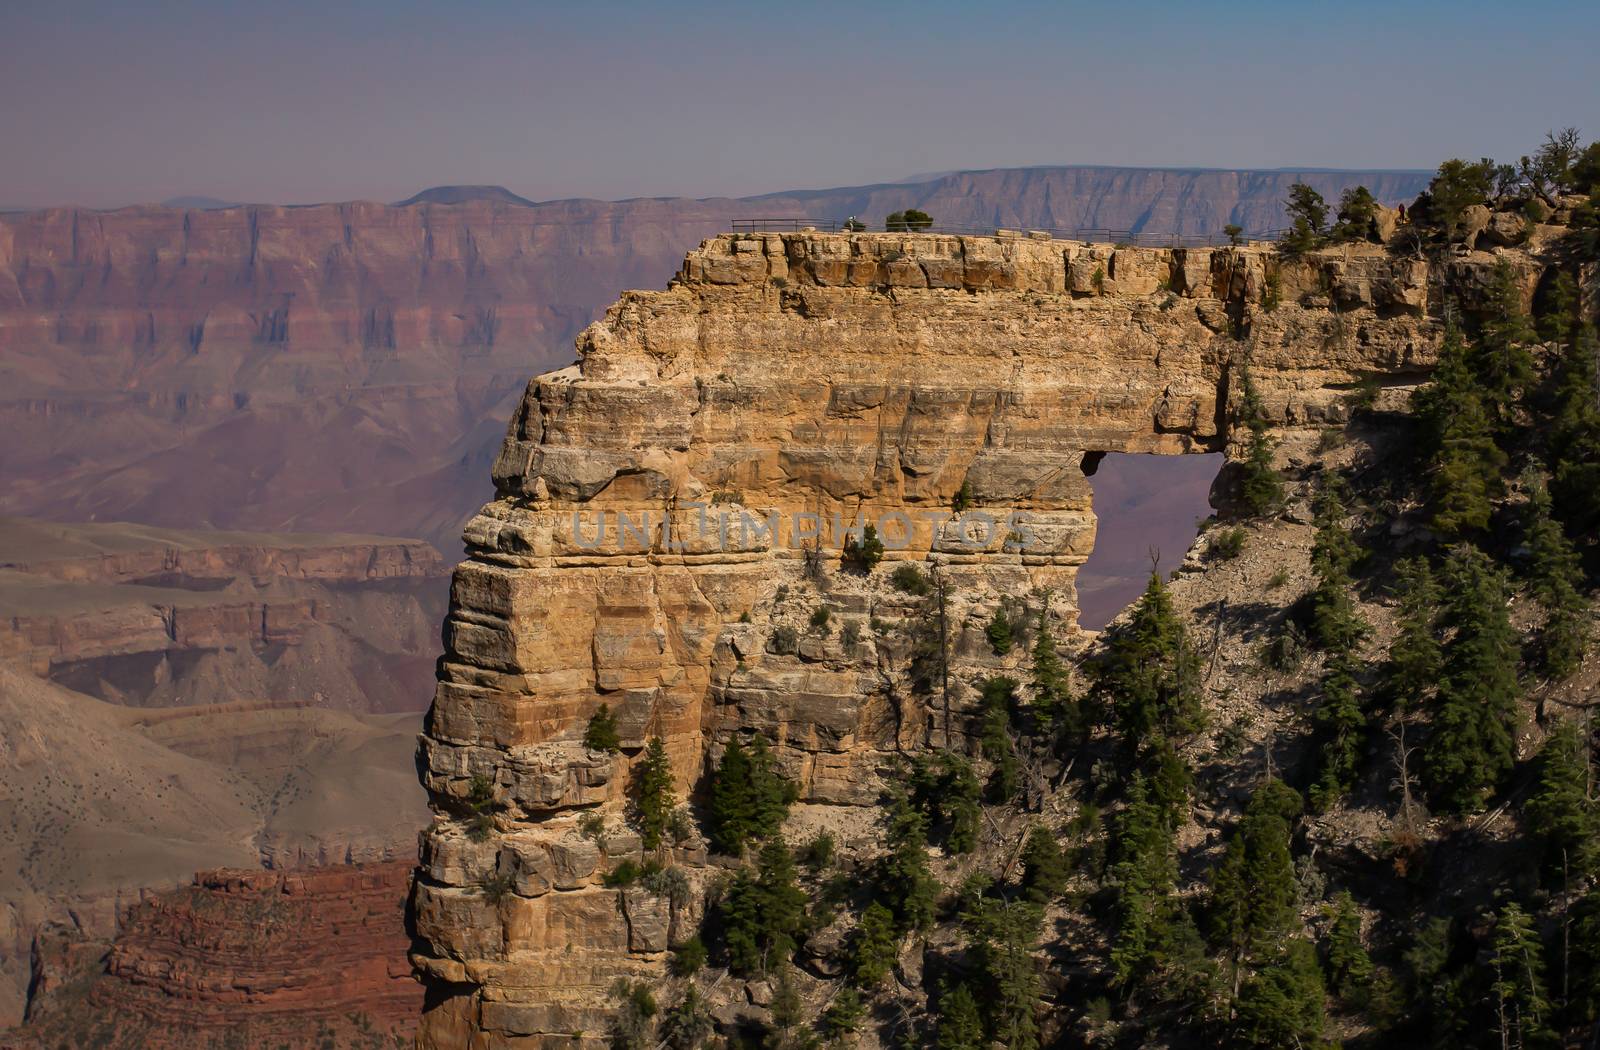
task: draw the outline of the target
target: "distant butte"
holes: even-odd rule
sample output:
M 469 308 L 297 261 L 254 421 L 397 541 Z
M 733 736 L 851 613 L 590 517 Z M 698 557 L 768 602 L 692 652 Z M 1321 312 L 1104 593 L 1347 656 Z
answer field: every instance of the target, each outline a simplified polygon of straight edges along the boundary
M 395 206 L 404 207 L 421 203 L 446 204 L 457 204 L 473 201 L 494 201 L 530 207 L 536 206 L 536 202 L 517 195 L 499 185 L 450 185 L 428 188 L 405 200 L 397 202 Z

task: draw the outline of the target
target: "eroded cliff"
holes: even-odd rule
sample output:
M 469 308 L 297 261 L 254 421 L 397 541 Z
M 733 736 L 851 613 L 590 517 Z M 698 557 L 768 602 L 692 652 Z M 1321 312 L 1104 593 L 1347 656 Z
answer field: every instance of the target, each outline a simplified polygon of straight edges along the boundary
M 669 946 L 693 927 L 696 893 L 682 901 L 602 884 L 608 866 L 641 850 L 623 824 L 630 771 L 648 735 L 665 738 L 684 795 L 732 733 L 764 732 L 800 788 L 799 823 L 826 821 L 871 838 L 850 813 L 875 801 L 894 756 L 948 743 L 964 746 L 977 677 L 1017 667 L 983 641 L 994 610 L 1076 637 L 1074 577 L 1095 539 L 1086 475 L 1101 452 L 1239 451 L 1234 413 L 1247 367 L 1273 426 L 1288 445 L 1346 417 L 1351 393 L 1392 405 L 1429 373 L 1445 292 L 1471 302 L 1498 261 L 1510 261 L 1531 293 L 1541 266 L 1530 250 L 1469 251 L 1435 263 L 1357 244 L 1286 261 L 1269 247 L 1155 250 L 1015 237 L 797 234 L 718 237 L 692 252 L 666 292 L 629 293 L 579 339 L 580 362 L 533 381 L 512 421 L 494 471 L 497 496 L 466 528 L 469 558 L 456 572 L 438 688 L 418 758 L 436 809 L 413 890 L 414 962 L 431 990 L 422 1046 L 529 1047 L 603 1038 L 613 977 L 662 973 Z M 838 556 L 850 524 L 874 522 L 892 549 L 873 572 L 849 571 Z M 602 702 L 619 716 L 623 756 L 584 749 L 584 725 Z M 891 568 L 909 560 L 932 572 L 932 598 L 890 584 Z M 703 882 L 703 846 L 692 832 L 673 847 L 680 869 Z M 929 629 L 941 654 L 930 676 L 926 654 Z M 1215 499 L 1230 498 L 1225 469 Z

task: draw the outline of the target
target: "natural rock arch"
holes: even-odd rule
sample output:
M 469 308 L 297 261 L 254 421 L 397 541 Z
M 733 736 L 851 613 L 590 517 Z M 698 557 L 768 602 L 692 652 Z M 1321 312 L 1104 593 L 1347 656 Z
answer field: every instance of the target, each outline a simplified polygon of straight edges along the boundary
M 968 677 L 1009 666 L 981 644 L 981 624 L 1001 606 L 1075 631 L 1074 577 L 1095 540 L 1087 475 L 1105 451 L 1177 453 L 1230 448 L 1229 404 L 1243 360 L 1283 435 L 1341 419 L 1350 387 L 1375 378 L 1382 399 L 1397 397 L 1431 367 L 1439 323 L 1428 314 L 1441 282 L 1462 283 L 1493 257 L 1467 258 L 1445 273 L 1362 244 L 1283 264 L 1270 248 L 1145 249 L 1012 237 L 802 233 L 717 237 L 694 250 L 667 291 L 628 293 L 579 339 L 580 362 L 531 382 L 493 469 L 497 496 L 465 529 L 469 558 L 457 569 L 435 700 L 418 760 L 439 817 L 425 835 L 412 901 L 416 968 L 431 990 L 420 1045 L 537 1045 L 582 1031 L 599 1046 L 608 1015 L 605 991 L 616 976 L 661 974 L 669 947 L 695 920 L 640 891 L 604 888 L 603 867 L 639 846 L 620 826 L 628 764 L 650 734 L 665 736 L 683 788 L 731 731 L 766 732 L 808 801 L 871 805 L 888 756 L 955 739 L 965 730 L 906 684 L 907 657 L 893 632 L 871 631 L 850 646 L 805 626 L 817 606 L 846 623 L 915 625 L 926 609 L 884 585 L 887 564 L 906 559 L 936 566 L 947 596 L 940 650 L 959 695 Z M 832 568 L 847 523 L 897 514 L 914 522 L 908 546 L 866 577 Z M 626 757 L 587 752 L 580 744 L 586 721 L 602 701 L 617 715 Z M 973 547 L 951 505 L 960 500 L 1009 524 Z M 603 851 L 577 825 L 589 810 L 612 820 Z M 693 872 L 705 853 L 691 841 L 675 859 Z M 743 513 L 768 524 L 771 530 L 718 527 Z M 772 645 L 780 627 L 796 631 L 796 647 Z M 493 830 L 475 837 L 488 809 Z

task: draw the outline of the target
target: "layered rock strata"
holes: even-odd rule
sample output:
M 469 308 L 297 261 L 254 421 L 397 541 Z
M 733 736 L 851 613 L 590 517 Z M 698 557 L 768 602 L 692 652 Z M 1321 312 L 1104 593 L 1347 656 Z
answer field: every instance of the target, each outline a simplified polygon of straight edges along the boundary
M 219 869 L 197 873 L 190 887 L 153 894 L 129 908 L 109 949 L 61 929 L 43 931 L 37 941 L 29 1024 L 0 1043 L 22 1047 L 72 1045 L 200 1050 L 244 1045 L 292 1048 L 394 1046 L 414 1029 L 422 997 L 405 964 L 404 894 L 409 861 L 284 872 Z
M 871 805 L 895 756 L 932 745 L 964 746 L 974 677 L 1015 668 L 1021 655 L 997 656 L 982 636 L 994 610 L 1075 637 L 1075 574 L 1095 540 L 1087 476 L 1103 452 L 1239 451 L 1233 417 L 1246 369 L 1280 432 L 1342 420 L 1351 395 L 1399 398 L 1432 367 L 1443 289 L 1470 299 L 1502 257 L 1520 269 L 1531 293 L 1540 266 L 1527 252 L 1470 252 L 1436 266 L 1361 244 L 1285 262 L 1269 247 L 1152 250 L 1019 237 L 799 233 L 717 237 L 692 252 L 667 291 L 628 293 L 580 337 L 578 363 L 534 380 L 513 417 L 493 472 L 497 495 L 466 528 L 469 559 L 456 570 L 438 685 L 418 759 L 438 817 L 425 835 L 413 892 L 414 964 L 431 990 L 419 1045 L 482 1048 L 601 1045 L 615 976 L 656 974 L 694 916 L 640 889 L 606 888 L 605 870 L 639 846 L 622 828 L 631 768 L 648 736 L 664 737 L 685 795 L 730 734 L 766 733 L 808 805 Z M 890 549 L 880 569 L 853 573 L 839 562 L 852 523 L 874 522 Z M 602 702 L 619 716 L 625 753 L 617 758 L 582 747 L 585 723 Z M 890 584 L 890 569 L 909 561 L 932 575 L 931 594 Z M 694 882 L 704 877 L 694 836 L 668 851 Z
M 378 537 L 171 530 L 121 523 L 70 525 L 0 517 L 0 660 L 101 698 L 138 707 L 244 698 L 365 709 L 417 709 L 426 697 L 435 647 L 433 620 L 443 611 L 445 562 L 422 541 Z

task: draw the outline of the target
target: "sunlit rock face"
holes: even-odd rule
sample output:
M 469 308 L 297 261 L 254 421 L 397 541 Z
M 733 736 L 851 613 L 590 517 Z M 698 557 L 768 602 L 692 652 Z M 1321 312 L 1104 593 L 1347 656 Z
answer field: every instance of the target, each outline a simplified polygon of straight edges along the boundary
M 664 737 L 684 794 L 733 733 L 765 733 L 808 804 L 872 805 L 896 756 L 931 746 L 967 747 L 976 680 L 1023 666 L 1025 643 L 999 655 L 984 634 L 997 609 L 1017 625 L 1020 644 L 1045 624 L 1067 645 L 1079 637 L 1074 577 L 1096 540 L 1086 472 L 1102 452 L 1239 451 L 1230 416 L 1246 365 L 1281 435 L 1342 420 L 1351 389 L 1370 381 L 1379 403 L 1402 396 L 1433 364 L 1440 285 L 1471 288 L 1497 257 L 1475 252 L 1440 272 L 1371 244 L 1331 250 L 1288 264 L 1263 246 L 1214 249 L 1119 248 L 1025 236 L 791 233 L 716 237 L 692 252 L 667 291 L 628 293 L 578 339 L 579 362 L 533 381 L 513 417 L 493 472 L 496 496 L 465 529 L 469 558 L 456 572 L 436 695 L 418 761 L 436 809 L 413 890 L 414 964 L 431 990 L 420 1045 L 443 1048 L 603 1044 L 614 978 L 662 973 L 670 945 L 693 930 L 699 915 L 641 891 L 604 888 L 603 872 L 641 847 L 623 823 L 631 771 L 649 735 Z M 859 524 L 873 523 L 889 550 L 870 574 L 841 564 L 840 547 Z M 602 702 L 619 718 L 624 754 L 588 752 L 580 740 Z M 892 569 L 909 561 L 931 575 L 934 593 L 921 596 L 891 584 Z M 670 850 L 694 883 L 704 879 L 704 846 L 693 835 Z M 597 812 L 609 822 L 601 845 L 579 832 L 580 817 Z

